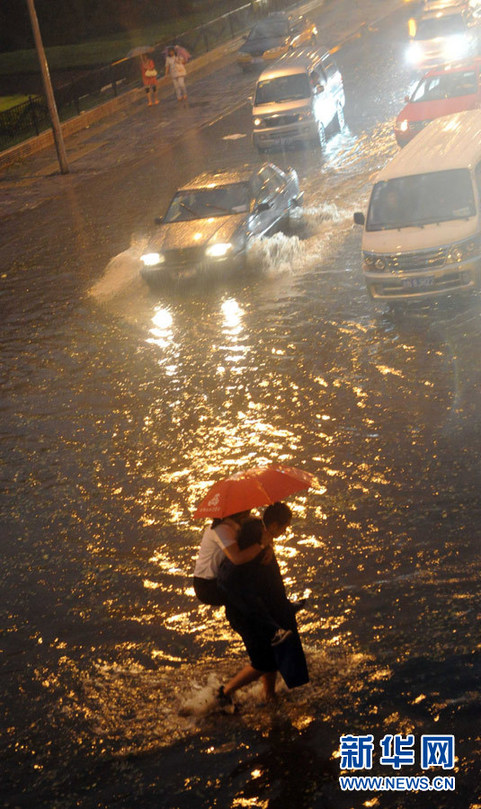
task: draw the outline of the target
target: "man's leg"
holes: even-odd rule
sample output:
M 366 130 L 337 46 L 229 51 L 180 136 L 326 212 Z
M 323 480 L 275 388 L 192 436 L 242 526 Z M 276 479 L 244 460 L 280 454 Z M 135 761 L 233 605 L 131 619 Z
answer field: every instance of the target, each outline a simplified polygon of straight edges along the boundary
M 262 672 L 255 669 L 250 665 L 247 665 L 237 673 L 223 688 L 223 693 L 226 697 L 230 695 L 240 688 L 267 675 Z
M 276 682 L 277 672 L 268 672 L 262 676 L 263 683 L 264 687 L 264 695 L 267 702 L 271 702 L 276 699 L 275 686 Z

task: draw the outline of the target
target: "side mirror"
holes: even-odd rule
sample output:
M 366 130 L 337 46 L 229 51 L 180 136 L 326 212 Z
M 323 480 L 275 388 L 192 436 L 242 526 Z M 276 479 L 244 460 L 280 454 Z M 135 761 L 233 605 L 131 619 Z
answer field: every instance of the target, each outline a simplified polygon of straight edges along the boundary
M 407 103 L 411 102 L 410 101 L 410 98 L 407 94 L 404 98 L 404 102 Z
M 365 218 L 364 213 L 360 212 L 355 212 L 353 216 L 354 223 L 358 225 L 364 226 L 365 224 Z
M 163 217 L 155 217 L 154 220 L 154 224 L 159 225 L 163 224 Z
M 271 208 L 271 204 L 269 202 L 265 201 L 266 202 L 261 202 L 256 205 L 255 209 L 255 213 L 259 213 L 264 212 L 270 209 Z

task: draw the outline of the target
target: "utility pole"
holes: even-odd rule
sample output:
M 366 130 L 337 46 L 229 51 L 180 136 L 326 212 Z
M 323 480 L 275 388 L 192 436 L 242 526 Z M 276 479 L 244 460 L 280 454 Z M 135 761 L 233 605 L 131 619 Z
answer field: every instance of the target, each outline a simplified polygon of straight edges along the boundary
M 69 168 L 57 109 L 50 77 L 49 70 L 42 41 L 38 20 L 34 4 L 34 0 L 27 0 L 27 4 L 31 22 L 36 48 L 41 70 L 52 126 L 57 154 L 61 172 L 63 174 L 69 173 Z

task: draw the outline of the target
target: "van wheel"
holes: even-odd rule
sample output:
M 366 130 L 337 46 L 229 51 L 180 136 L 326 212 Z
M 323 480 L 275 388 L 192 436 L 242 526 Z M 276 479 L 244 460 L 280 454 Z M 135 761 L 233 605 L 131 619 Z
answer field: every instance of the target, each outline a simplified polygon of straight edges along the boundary
M 322 152 L 323 151 L 324 151 L 327 145 L 325 128 L 324 128 L 323 124 L 319 122 L 318 125 L 318 142 Z
M 340 134 L 341 133 L 342 133 L 345 128 L 345 120 L 343 108 L 340 105 L 337 109 L 337 128 Z

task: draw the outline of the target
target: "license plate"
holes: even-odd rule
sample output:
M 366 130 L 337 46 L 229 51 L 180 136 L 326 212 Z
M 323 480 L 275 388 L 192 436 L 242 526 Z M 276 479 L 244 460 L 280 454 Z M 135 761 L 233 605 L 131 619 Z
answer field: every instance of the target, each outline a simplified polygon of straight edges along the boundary
M 429 277 L 409 278 L 403 279 L 402 283 L 404 288 L 417 289 L 422 289 L 432 287 L 434 283 L 434 277 Z

